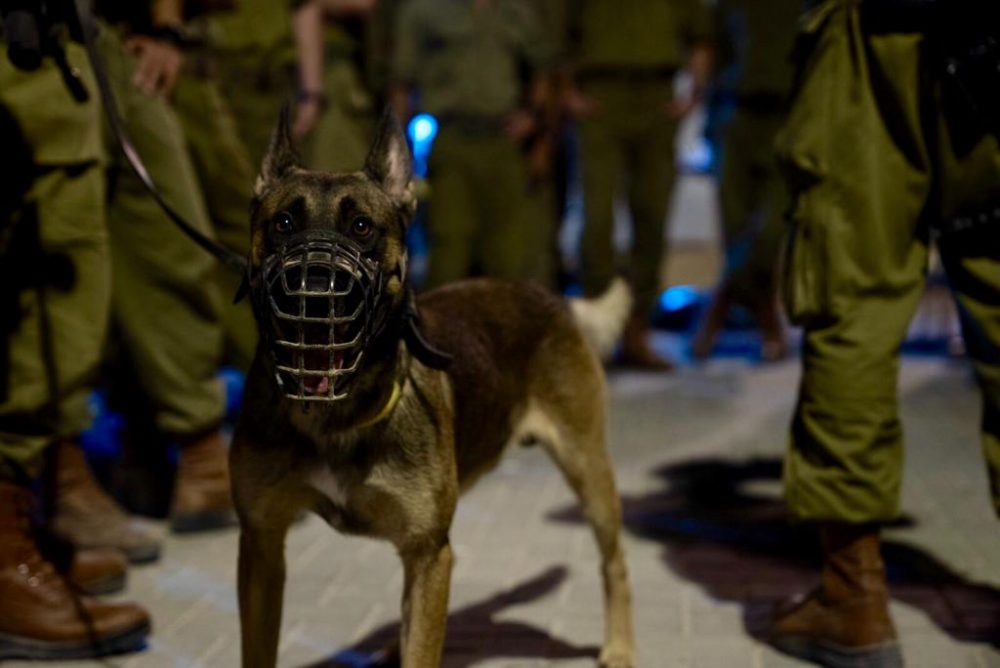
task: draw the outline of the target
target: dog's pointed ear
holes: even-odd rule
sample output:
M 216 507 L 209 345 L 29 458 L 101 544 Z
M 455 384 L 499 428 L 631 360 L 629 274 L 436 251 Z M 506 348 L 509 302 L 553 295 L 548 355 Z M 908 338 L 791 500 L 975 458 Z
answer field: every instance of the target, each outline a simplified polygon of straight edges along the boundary
M 278 123 L 273 131 L 267 152 L 263 159 L 260 172 L 255 183 L 254 193 L 257 198 L 273 184 L 288 176 L 295 169 L 299 166 L 299 158 L 291 135 L 289 118 L 290 114 L 290 107 L 286 102 L 281 111 Z
M 381 119 L 374 142 L 365 162 L 364 171 L 368 176 L 378 183 L 387 194 L 402 207 L 408 208 L 415 202 L 412 191 L 412 162 L 408 145 L 399 121 L 391 109 L 387 108 Z

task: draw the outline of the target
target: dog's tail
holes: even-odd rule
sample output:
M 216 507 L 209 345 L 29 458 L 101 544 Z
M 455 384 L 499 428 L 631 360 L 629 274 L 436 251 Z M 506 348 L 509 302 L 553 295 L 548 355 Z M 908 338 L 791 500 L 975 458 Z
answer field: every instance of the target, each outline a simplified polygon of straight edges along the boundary
M 606 359 L 612 352 L 623 330 L 627 318 L 631 310 L 633 301 L 631 292 L 626 282 L 620 277 L 614 279 L 606 291 L 601 295 L 591 299 L 575 298 L 568 299 L 569 305 L 575 320 L 586 338 L 596 350 L 602 359 Z

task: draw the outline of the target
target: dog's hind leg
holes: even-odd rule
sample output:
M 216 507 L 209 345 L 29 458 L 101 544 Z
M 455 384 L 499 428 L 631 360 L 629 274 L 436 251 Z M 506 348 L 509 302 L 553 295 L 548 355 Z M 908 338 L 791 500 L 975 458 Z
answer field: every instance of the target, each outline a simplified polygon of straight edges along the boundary
M 600 657 L 600 664 L 606 668 L 632 668 L 635 664 L 634 638 L 632 620 L 630 588 L 624 554 L 621 543 L 621 507 L 604 438 L 604 412 L 600 407 L 593 412 L 578 411 L 576 415 L 585 416 L 576 425 L 549 419 L 543 409 L 536 409 L 536 421 L 549 423 L 548 429 L 539 429 L 541 443 L 553 458 L 579 499 L 585 516 L 595 535 L 602 562 L 601 567 L 605 599 L 605 641 Z

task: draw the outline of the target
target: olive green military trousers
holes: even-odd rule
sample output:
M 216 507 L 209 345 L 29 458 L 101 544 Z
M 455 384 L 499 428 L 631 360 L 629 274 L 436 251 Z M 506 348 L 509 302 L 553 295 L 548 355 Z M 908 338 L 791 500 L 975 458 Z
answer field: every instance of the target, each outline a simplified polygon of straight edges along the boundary
M 632 215 L 632 246 L 625 271 L 634 294 L 634 311 L 646 316 L 654 305 L 659 289 L 660 268 L 665 249 L 665 222 L 676 173 L 674 144 L 677 125 L 668 115 L 667 107 L 672 98 L 672 80 L 668 77 L 630 77 L 623 74 L 622 78 L 602 77 L 584 82 L 583 89 L 597 104 L 594 114 L 580 122 L 585 218 L 580 250 L 583 290 L 589 296 L 602 293 L 619 271 L 613 241 L 615 196 L 623 195 Z
M 328 101 L 315 127 L 305 141 L 304 157 L 307 166 L 312 169 L 337 173 L 358 171 L 362 168 L 373 138 L 375 121 L 372 96 L 365 88 L 354 64 L 345 57 L 341 56 L 327 60 L 324 75 L 324 90 Z
M 781 113 L 751 112 L 737 108 L 726 130 L 724 141 L 725 148 L 719 184 L 721 218 L 726 261 L 724 279 L 728 296 L 739 303 L 754 309 L 775 299 L 778 260 L 786 227 L 784 216 L 790 203 L 787 188 L 779 169 L 773 143 L 783 121 Z
M 188 149 L 208 212 L 215 236 L 222 245 L 244 257 L 248 255 L 250 242 L 250 204 L 256 171 L 240 136 L 230 106 L 223 97 L 215 79 L 186 71 L 179 79 L 171 97 L 171 104 L 181 122 Z M 243 278 L 241 274 L 217 262 L 214 271 L 222 298 L 221 323 L 225 342 L 224 358 L 227 363 L 246 371 L 253 359 L 257 342 L 257 330 L 249 300 L 236 304 L 232 303 Z
M 801 86 L 777 143 L 794 193 L 785 298 L 790 317 L 804 326 L 803 374 L 784 474 L 788 504 L 794 516 L 807 520 L 830 520 L 860 523 L 887 520 L 897 516 L 903 452 L 903 433 L 897 406 L 898 351 L 923 290 L 928 259 L 928 225 L 957 216 L 975 216 L 1000 204 L 1000 148 L 995 137 L 969 131 L 973 124 L 946 116 L 941 101 L 945 92 L 920 34 L 866 34 L 862 29 L 857 1 L 828 0 L 809 13 L 802 24 L 814 43 Z M 938 246 L 959 306 L 966 343 L 982 393 L 982 449 L 987 462 L 995 507 L 1000 513 L 1000 230 L 995 223 L 944 237 Z M 941 447 L 972 447 L 972 443 L 940 443 Z
M 112 158 L 108 178 L 108 225 L 112 263 L 112 320 L 114 340 L 113 354 L 123 356 L 153 408 L 155 425 L 166 434 L 189 435 L 204 431 L 220 423 L 224 407 L 223 388 L 215 376 L 222 354 L 223 338 L 220 320 L 222 301 L 217 284 L 216 260 L 187 237 L 158 206 L 128 166 L 108 132 L 109 152 Z M 210 237 L 213 231 L 179 119 L 165 100 L 144 95 L 131 82 L 134 59 L 127 53 L 116 31 L 102 30 L 98 43 L 121 114 L 137 149 L 166 200 L 191 224 Z
M 295 93 L 295 76 L 293 67 L 288 62 L 284 48 L 274 52 L 228 51 L 219 50 L 214 53 L 219 72 L 218 80 L 222 93 L 234 116 L 239 134 L 245 146 L 255 173 L 264 157 L 283 105 L 293 101 Z
M 428 220 L 428 272 L 424 287 L 433 287 L 477 273 L 503 279 L 525 279 L 529 257 L 534 257 L 528 249 L 523 215 L 528 184 L 524 160 L 517 146 L 499 133 L 469 132 L 443 126 L 434 143 L 429 163 L 430 198 Z M 543 243 L 543 238 L 532 242 Z
M 57 437 L 74 436 L 89 426 L 91 419 L 87 402 L 103 350 L 110 299 L 109 253 L 107 244 L 101 115 L 93 75 L 81 46 L 68 45 L 67 58 L 91 93 L 89 101 L 74 101 L 54 63 L 47 59 L 39 71 L 27 73 L 16 70 L 4 56 L 0 56 L 0 112 L 13 121 L 0 134 L 0 143 L 12 177 L 24 175 L 28 193 L 13 192 L 15 199 L 0 207 L 0 264 L 4 278 L 0 290 L 0 342 L 6 362 L 0 390 L 0 477 L 33 476 L 40 472 L 44 450 Z M 25 160 L 21 166 L 10 164 L 19 156 Z

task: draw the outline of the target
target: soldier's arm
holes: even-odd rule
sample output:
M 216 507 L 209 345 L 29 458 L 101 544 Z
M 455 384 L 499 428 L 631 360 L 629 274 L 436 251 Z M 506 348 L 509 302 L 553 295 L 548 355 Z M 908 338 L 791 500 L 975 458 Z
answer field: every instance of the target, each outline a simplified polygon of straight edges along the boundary
M 417 83 L 417 76 L 421 53 L 422 31 L 420 17 L 413 3 L 404 3 L 396 15 L 394 29 L 395 41 L 392 52 L 390 81 L 388 93 L 389 103 L 400 120 L 405 123 L 415 110 L 411 108 L 411 94 Z
M 300 138 L 309 133 L 316 125 L 321 115 L 326 100 L 323 85 L 324 56 L 323 41 L 323 8 L 318 0 L 309 0 L 297 8 L 293 14 L 292 25 L 297 55 L 298 75 L 299 79 L 295 119 L 292 130 L 294 136 Z
M 684 117 L 701 102 L 710 80 L 713 66 L 715 34 L 713 16 L 710 9 L 703 0 L 687 0 L 684 10 L 684 23 L 680 37 L 686 42 L 688 49 L 686 68 L 691 77 L 691 89 L 687 96 L 675 100 L 670 106 L 670 112 L 677 119 Z

